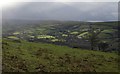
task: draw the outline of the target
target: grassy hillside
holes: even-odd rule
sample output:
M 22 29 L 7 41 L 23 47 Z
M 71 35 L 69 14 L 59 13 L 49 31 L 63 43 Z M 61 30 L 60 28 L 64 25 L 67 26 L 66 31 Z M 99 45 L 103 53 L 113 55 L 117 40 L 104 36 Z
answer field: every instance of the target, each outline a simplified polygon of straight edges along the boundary
M 2 41 L 3 47 L 3 72 L 37 72 L 41 71 L 48 72 L 61 72 L 59 71 L 66 72 L 117 72 L 118 70 L 118 64 L 117 60 L 118 56 L 117 53 L 113 53 L 96 51 L 89 50 L 75 49 L 64 46 L 59 46 L 51 44 L 40 43 L 29 42 L 22 40 L 13 40 L 3 39 L 3 43 Z

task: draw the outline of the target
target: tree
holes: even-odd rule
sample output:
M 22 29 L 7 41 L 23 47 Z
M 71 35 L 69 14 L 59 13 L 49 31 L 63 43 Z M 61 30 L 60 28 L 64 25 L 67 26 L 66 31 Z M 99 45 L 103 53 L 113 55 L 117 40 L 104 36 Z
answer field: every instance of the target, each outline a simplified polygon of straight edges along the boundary
M 102 31 L 101 29 L 96 29 L 92 27 L 92 24 L 89 24 L 89 28 L 88 33 L 89 34 L 88 37 L 89 41 L 91 45 L 91 50 L 94 50 L 95 48 L 95 46 L 96 48 L 100 40 L 98 36 Z

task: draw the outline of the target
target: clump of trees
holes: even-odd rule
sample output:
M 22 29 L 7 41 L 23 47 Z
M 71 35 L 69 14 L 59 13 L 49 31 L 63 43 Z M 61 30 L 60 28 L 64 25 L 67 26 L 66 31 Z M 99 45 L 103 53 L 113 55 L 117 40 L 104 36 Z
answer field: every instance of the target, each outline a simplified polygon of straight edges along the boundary
M 99 50 L 106 51 L 106 50 L 109 46 L 109 44 L 103 41 L 104 42 L 99 42 L 98 47 Z

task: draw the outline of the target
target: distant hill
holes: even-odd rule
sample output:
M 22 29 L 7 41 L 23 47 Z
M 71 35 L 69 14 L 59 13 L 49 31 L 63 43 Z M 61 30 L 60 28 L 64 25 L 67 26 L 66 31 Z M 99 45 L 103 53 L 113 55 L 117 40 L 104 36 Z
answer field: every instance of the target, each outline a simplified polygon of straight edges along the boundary
M 104 50 L 107 51 L 114 51 L 118 50 L 118 39 L 119 41 L 118 34 L 118 22 L 114 21 L 108 22 L 90 22 L 72 21 L 65 21 L 47 20 L 31 20 L 33 21 L 29 20 L 28 21 L 24 20 L 8 20 L 3 23 L 3 37 L 8 38 L 13 38 L 18 37 L 16 38 L 27 40 L 33 42 L 42 42 L 55 44 L 60 45 L 65 45 L 74 48 L 79 48 L 90 49 L 91 47 L 90 41 L 89 38 L 86 38 L 89 34 L 90 25 L 93 25 L 90 27 L 94 28 L 94 32 L 101 30 L 101 32 L 98 36 L 99 40 L 103 42 L 107 42 L 108 47 Z M 98 50 L 98 48 L 97 46 L 95 50 Z M 14 36 L 16 37 L 13 37 Z

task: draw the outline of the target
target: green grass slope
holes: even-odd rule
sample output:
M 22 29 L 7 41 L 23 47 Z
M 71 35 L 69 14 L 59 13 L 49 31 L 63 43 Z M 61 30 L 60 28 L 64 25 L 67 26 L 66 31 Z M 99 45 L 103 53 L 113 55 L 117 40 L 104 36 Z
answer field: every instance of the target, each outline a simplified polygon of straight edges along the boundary
M 36 43 L 24 41 L 16 41 L 3 39 L 3 43 L 2 41 L 3 47 L 3 72 L 62 72 L 60 71 L 65 72 L 118 72 L 118 63 L 117 61 L 118 55 L 115 53 L 104 52 L 96 51 L 89 50 L 75 49 L 64 46 L 59 46 L 51 44 L 40 43 Z

